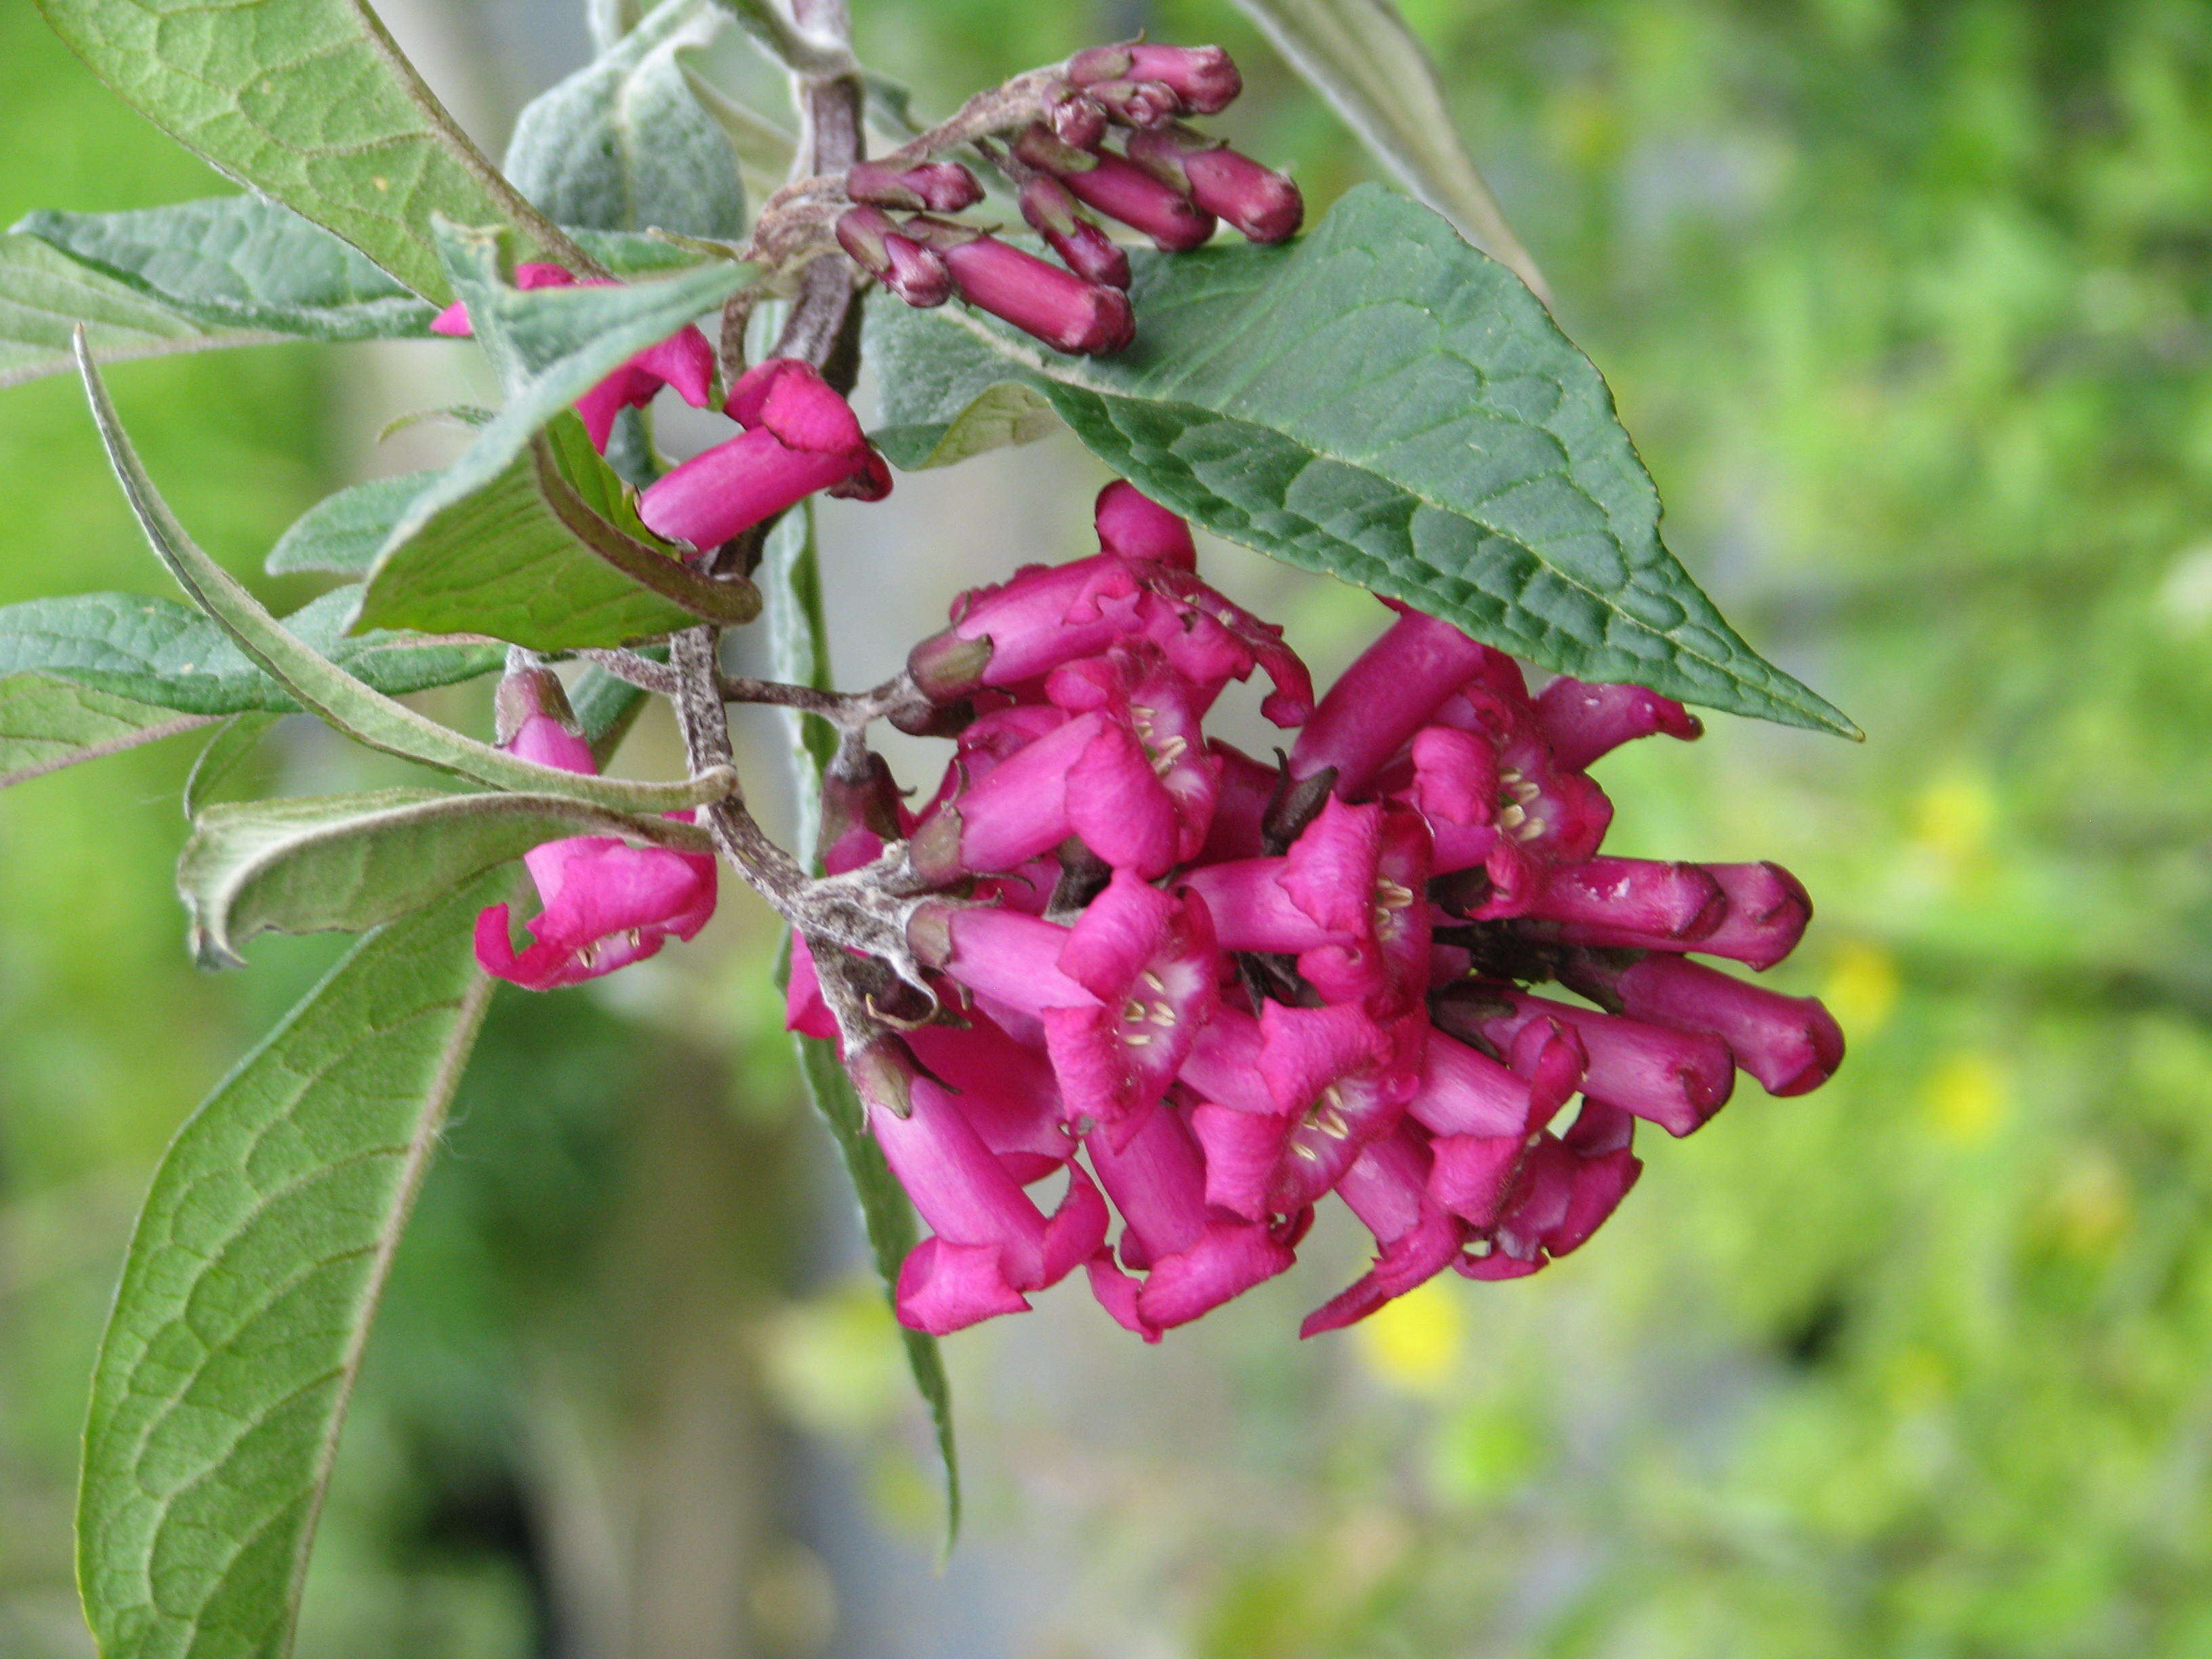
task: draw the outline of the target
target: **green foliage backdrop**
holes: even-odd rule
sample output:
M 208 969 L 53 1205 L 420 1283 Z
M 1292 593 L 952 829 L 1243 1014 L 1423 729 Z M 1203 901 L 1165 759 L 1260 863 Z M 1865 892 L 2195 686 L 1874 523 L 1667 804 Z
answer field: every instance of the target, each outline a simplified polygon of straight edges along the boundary
M 1615 396 L 1669 507 L 1668 543 L 1748 636 L 1866 726 L 1865 749 L 1723 718 L 1706 742 L 1608 762 L 1627 853 L 1781 859 L 1824 907 L 1788 988 L 1826 994 L 1854 1044 L 1836 1083 L 1805 1101 L 1737 1100 L 1711 1134 L 1663 1149 L 1605 1243 L 1526 1285 L 1432 1287 L 1351 1339 L 1284 1351 L 1295 1297 L 1261 1297 L 1152 1353 L 1100 1346 L 1079 1299 L 949 1346 L 970 1455 L 971 1537 L 946 1583 L 928 1577 L 927 1432 L 901 1397 L 896 1337 L 829 1258 L 854 1262 L 769 1016 L 767 931 L 739 909 L 696 975 L 652 977 L 637 997 L 501 998 L 378 1334 L 308 1601 L 301 1655 L 525 1656 L 553 1625 L 596 1652 L 1266 1656 L 2195 1656 L 2212 1646 L 2212 45 L 2185 0 L 1816 0 L 1753 7 L 1719 0 L 1408 0 L 1479 160 Z M 0 797 L 0 1652 L 85 1654 L 69 1589 L 68 1504 L 91 1354 L 132 1206 L 182 1112 L 334 954 L 322 944 L 262 940 L 247 974 L 208 980 L 189 969 L 169 881 L 189 738 Z M 241 574 L 339 473 L 326 355 L 281 347 L 115 368 L 122 411 L 183 519 Z M 1072 9 L 996 0 L 863 0 L 862 47 L 940 110 L 957 90 L 1133 24 L 1232 46 L 1255 88 L 1227 127 L 1300 175 L 1317 207 L 1366 175 L 1353 148 L 1225 3 Z M 22 7 L 0 15 L 0 131 L 30 166 L 0 177 L 0 211 L 136 207 L 208 194 L 215 181 L 114 102 Z M 74 386 L 15 388 L 0 405 L 1 602 L 66 589 L 161 590 L 104 469 Z M 1372 607 L 1316 583 L 1285 586 L 1295 641 L 1326 661 L 1372 629 Z M 944 540 L 949 589 L 1049 549 Z M 1090 473 L 1064 440 L 1042 455 L 1079 499 Z M 299 577 L 258 588 L 283 610 L 315 591 Z

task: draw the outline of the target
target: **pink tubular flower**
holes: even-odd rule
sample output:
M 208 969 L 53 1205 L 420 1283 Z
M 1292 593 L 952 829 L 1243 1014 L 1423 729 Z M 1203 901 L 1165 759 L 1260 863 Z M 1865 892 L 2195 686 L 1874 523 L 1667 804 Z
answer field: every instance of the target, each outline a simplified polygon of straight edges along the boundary
M 1544 1133 L 1534 1146 L 1516 1181 L 1510 1205 L 1496 1225 L 1492 1240 L 1480 1242 L 1455 1265 L 1463 1275 L 1481 1280 L 1522 1277 L 1580 1247 L 1611 1214 L 1637 1181 L 1643 1166 L 1632 1152 L 1633 1118 L 1613 1105 L 1587 1100 L 1565 1138 Z
M 1621 927 L 1638 933 L 1684 941 L 1700 940 L 1717 928 L 1729 912 L 1728 901 L 1719 884 L 1710 872 L 1696 865 L 1604 857 L 1595 857 L 1548 871 L 1540 886 L 1514 913 L 1537 919 Z
M 1698 866 L 1717 884 L 1726 901 L 1726 910 L 1717 927 L 1690 940 L 1608 922 L 1577 921 L 1545 925 L 1543 933 L 1568 944 L 1588 946 L 1661 950 L 1690 949 L 1700 954 L 1732 957 L 1762 970 L 1785 958 L 1797 945 L 1811 917 L 1811 900 L 1800 882 L 1777 864 L 1761 863 Z
M 1367 1146 L 1347 1169 L 1336 1190 L 1374 1235 L 1380 1250 L 1374 1265 L 1359 1280 L 1307 1316 L 1299 1328 L 1301 1339 L 1346 1327 L 1369 1316 L 1389 1301 L 1418 1286 L 1459 1259 L 1467 1240 L 1466 1224 L 1431 1199 L 1428 1188 L 1430 1154 L 1419 1133 L 1404 1127 Z
M 1027 1310 L 1026 1292 L 1048 1286 L 1099 1249 L 1109 1221 L 1105 1206 L 1091 1182 L 1071 1163 L 1068 1194 L 1049 1221 L 1032 1203 L 945 1088 L 927 1077 L 915 1076 L 908 1085 L 908 1115 L 902 1117 L 879 1103 L 870 1103 L 869 1123 L 887 1162 L 933 1232 L 910 1251 L 900 1271 L 896 1293 L 896 1316 L 908 1327 L 942 1335 L 997 1315 Z
M 691 406 L 704 408 L 709 400 L 715 362 L 713 348 L 696 327 L 688 325 L 668 339 L 636 354 L 577 401 L 575 406 L 595 448 L 604 453 L 617 415 L 626 407 L 647 407 L 663 386 L 672 386 Z M 578 281 L 562 266 L 527 262 L 516 267 L 515 286 L 523 290 L 576 285 Z M 465 303 L 456 301 L 442 311 L 431 325 L 432 332 L 465 338 L 473 332 Z M 613 278 L 587 279 L 584 286 L 614 286 Z
M 1537 718 L 1545 738 L 1559 766 L 1580 771 L 1626 742 L 1659 732 L 1685 741 L 1702 736 L 1703 725 L 1680 703 L 1638 685 L 1589 683 L 1564 675 L 1553 680 L 1536 700 Z
M 1426 1023 L 1417 1019 L 1380 1024 L 1356 1006 L 1297 1009 L 1268 1000 L 1256 1020 L 1225 1007 L 1203 1032 L 1183 1066 L 1182 1079 L 1202 1097 L 1191 1112 L 1191 1125 L 1206 1152 L 1207 1201 L 1251 1219 L 1291 1215 L 1312 1205 L 1334 1185 L 1364 1146 L 1395 1128 L 1418 1084 Z
M 605 975 L 657 953 L 670 937 L 690 940 L 712 916 L 716 899 L 716 866 L 713 856 L 655 847 L 635 848 L 613 836 L 570 837 L 532 848 L 523 859 L 544 907 L 525 927 L 533 943 L 517 953 L 509 937 L 509 906 L 496 904 L 480 913 L 475 932 L 476 957 L 485 972 L 532 989 L 546 991 Z M 532 714 L 508 746 L 525 759 L 578 773 L 597 773 L 587 744 L 550 714 Z
M 1127 146 L 1131 161 L 1180 194 L 1187 194 L 1197 208 L 1230 224 L 1252 242 L 1265 244 L 1282 241 L 1296 233 L 1303 221 L 1303 199 L 1296 184 L 1287 176 L 1267 168 L 1223 143 L 1175 125 L 1132 133 Z
M 1507 1049 L 1530 1024 L 1547 1020 L 1572 1030 L 1589 1054 L 1583 1088 L 1591 1097 L 1607 1101 L 1650 1121 L 1676 1137 L 1689 1134 L 1711 1118 L 1729 1100 L 1734 1086 L 1734 1060 L 1725 1042 L 1710 1035 L 1682 1031 L 1531 996 L 1510 988 L 1490 983 L 1470 982 L 1442 994 L 1434 1010 L 1438 1024 L 1452 1034 Z
M 1401 1015 L 1427 986 L 1430 942 L 1427 907 L 1419 900 L 1427 881 L 1428 838 L 1417 817 L 1371 805 L 1352 806 L 1332 796 L 1285 856 L 1204 866 L 1188 873 L 1184 884 L 1206 899 L 1224 949 L 1298 955 L 1298 970 L 1327 1001 L 1362 1001 L 1381 1018 Z
M 1080 215 L 1075 198 L 1060 179 L 1048 173 L 1036 173 L 1024 184 L 1019 202 L 1024 218 L 1074 273 L 1088 282 L 1125 290 L 1130 285 L 1131 271 L 1127 254 L 1097 224 Z
M 1121 1146 L 1097 1134 L 1088 1143 L 1092 1166 L 1126 1223 L 1121 1245 L 1121 1261 L 1146 1275 L 1139 1284 L 1117 1267 L 1110 1252 L 1100 1251 L 1090 1260 L 1090 1280 L 1097 1300 L 1124 1327 L 1153 1341 L 1167 1328 L 1188 1322 L 1292 1266 L 1295 1255 L 1281 1231 L 1261 1223 L 1223 1219 L 1209 1206 L 1205 1192 L 1206 1176 L 1200 1152 L 1182 1119 L 1171 1108 L 1153 1108 Z
M 1194 690 L 1152 652 L 1119 647 L 1109 657 L 1084 659 L 1055 671 L 1049 690 L 1068 716 L 1065 722 L 1007 757 L 963 793 L 938 806 L 915 831 L 908 852 L 915 870 L 936 883 L 962 872 L 1009 871 L 1074 836 L 1107 864 L 1154 878 L 1201 848 L 1217 784 L 1218 765 L 1201 746 Z
M 921 216 L 907 222 L 907 234 L 942 257 L 961 298 L 1066 354 L 1100 355 L 1121 349 L 1133 338 L 1134 319 L 1127 296 L 1117 289 L 1093 283 L 990 236 L 952 222 Z
M 1577 953 L 1562 972 L 1577 989 L 1635 1020 L 1717 1036 L 1730 1048 L 1737 1066 L 1778 1097 L 1808 1093 L 1831 1077 L 1844 1054 L 1844 1036 L 1835 1020 L 1815 998 L 1788 998 L 1677 956 L 1659 951 L 1629 960 L 1585 951 Z
M 1195 574 L 1197 550 L 1187 520 L 1146 496 L 1131 483 L 1117 479 L 1103 487 L 1094 502 L 1094 526 L 1103 551 L 1125 559 L 1152 562 L 1187 574 Z
M 701 548 L 714 547 L 821 489 L 874 501 L 888 494 L 892 484 L 884 462 L 868 442 L 848 404 L 803 360 L 778 357 L 755 366 L 733 387 L 726 409 L 747 430 L 685 462 L 647 488 L 639 500 L 640 516 L 658 534 Z
M 1304 726 L 1289 760 L 1291 776 L 1304 780 L 1333 767 L 1337 793 L 1356 799 L 1384 764 L 1470 677 L 1481 669 L 1491 652 L 1456 627 L 1399 606 L 1399 620 L 1343 672 Z
M 1020 162 L 1056 178 L 1081 204 L 1151 238 L 1163 252 L 1177 252 L 1197 247 L 1211 238 L 1216 226 L 1216 217 L 1194 204 L 1187 192 L 1165 182 L 1129 160 L 1109 152 L 1079 151 L 1061 143 L 1042 127 L 1032 127 L 1015 142 L 1014 155 Z
M 1168 88 L 1181 111 L 1203 114 L 1218 113 L 1243 91 L 1241 76 L 1229 54 L 1218 46 L 1184 47 L 1138 42 L 1089 48 L 1070 58 L 1065 69 L 1068 80 L 1077 87 L 1087 88 L 1117 82 L 1153 83 Z

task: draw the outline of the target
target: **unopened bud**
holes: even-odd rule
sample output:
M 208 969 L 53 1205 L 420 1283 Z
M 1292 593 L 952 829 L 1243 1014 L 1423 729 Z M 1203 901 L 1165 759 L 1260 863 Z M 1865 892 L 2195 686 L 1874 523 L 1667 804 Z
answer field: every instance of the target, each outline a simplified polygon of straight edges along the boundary
M 526 722 L 536 716 L 551 718 L 573 734 L 580 729 L 561 681 L 552 671 L 540 666 L 511 671 L 500 680 L 495 697 L 495 738 L 501 745 L 510 744 Z
M 1110 154 L 1084 156 L 1081 169 L 1061 166 L 1059 146 L 1043 130 L 1033 127 L 1015 143 L 1016 158 L 1059 177 L 1072 194 L 1086 205 L 1149 236 L 1164 252 L 1182 252 L 1200 246 L 1212 235 L 1216 222 L 1212 214 L 1199 207 L 1182 191 L 1123 157 Z
M 1185 112 L 1208 114 L 1218 112 L 1242 93 L 1242 77 L 1227 52 L 1217 46 L 1186 47 L 1133 42 L 1089 49 L 1069 59 L 1065 70 L 1070 82 L 1079 87 L 1124 81 L 1164 84 L 1175 94 Z
M 1166 125 L 1183 112 L 1182 103 L 1172 88 L 1161 82 L 1119 80 L 1095 84 L 1085 88 L 1086 94 L 1103 108 L 1111 121 L 1133 129 L 1146 130 Z
M 1078 213 L 1075 198 L 1059 179 L 1042 173 L 1033 176 L 1022 188 L 1021 206 L 1024 219 L 1075 274 L 1092 283 L 1126 289 L 1132 279 L 1127 252 L 1113 242 L 1097 225 Z
M 994 650 L 989 637 L 965 638 L 950 628 L 919 642 L 909 653 L 907 668 L 918 690 L 933 703 L 948 702 L 964 696 L 981 687 Z
M 909 913 L 905 929 L 908 945 L 925 966 L 942 969 L 953 957 L 952 921 L 958 907 L 939 900 L 924 900 Z
M 876 1037 L 845 1055 L 845 1066 L 859 1097 L 867 1109 L 882 1110 L 902 1121 L 910 1117 L 913 1109 L 912 1086 L 919 1068 L 902 1039 L 887 1033 Z
M 863 161 L 854 164 L 847 173 L 846 193 L 855 203 L 902 210 L 957 212 L 982 200 L 982 188 L 967 167 L 953 162 L 933 162 L 899 170 L 878 162 Z
M 1051 106 L 1046 117 L 1052 132 L 1063 143 L 1079 150 L 1091 150 L 1103 141 L 1109 123 L 1105 110 L 1094 100 L 1079 92 L 1065 96 Z
M 1296 232 L 1303 220 L 1303 201 L 1295 182 L 1220 143 L 1186 128 L 1171 126 L 1131 135 L 1127 147 L 1131 160 L 1161 182 L 1187 192 L 1200 208 L 1224 220 L 1253 242 L 1269 243 L 1283 240 Z
M 1126 295 L 1116 289 L 1097 284 L 990 236 L 950 221 L 917 216 L 906 228 L 943 257 L 962 298 L 1067 354 L 1100 355 L 1122 349 L 1134 336 L 1133 315 Z
M 943 304 L 952 294 L 952 278 L 941 256 L 902 233 L 896 222 L 875 206 L 860 206 L 848 210 L 837 221 L 836 234 L 840 244 L 854 261 L 908 304 L 926 308 Z

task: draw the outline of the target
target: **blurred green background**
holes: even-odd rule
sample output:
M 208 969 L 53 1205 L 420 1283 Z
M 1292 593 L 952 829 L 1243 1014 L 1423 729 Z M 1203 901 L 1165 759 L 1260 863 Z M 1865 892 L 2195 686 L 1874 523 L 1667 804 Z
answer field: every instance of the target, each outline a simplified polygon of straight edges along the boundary
M 1750 638 L 1863 722 L 1865 748 L 1720 718 L 1698 746 L 1646 744 L 1606 764 L 1624 853 L 1782 860 L 1813 887 L 1821 915 L 1778 982 L 1828 996 L 1853 1044 L 1839 1079 L 1811 1098 L 1772 1103 L 1753 1087 L 1694 1140 L 1651 1146 L 1644 1184 L 1594 1247 L 1530 1282 L 1430 1286 L 1347 1337 L 1297 1345 L 1295 1320 L 1358 1267 L 1355 1230 L 1324 1227 L 1296 1273 L 1151 1351 L 1113 1331 L 1075 1285 L 948 1346 L 969 1463 L 970 1532 L 940 1574 L 927 1442 L 774 1018 L 767 918 L 737 895 L 698 945 L 581 992 L 501 1000 L 375 1340 L 307 1599 L 302 1659 L 1305 1658 L 1308 1655 L 1810 1658 L 2212 1654 L 2212 32 L 2197 0 L 1417 0 L 1408 15 L 1443 63 L 1463 132 L 1557 292 L 1560 319 L 1603 368 L 1668 503 L 1671 544 Z M 38 781 L 0 797 L 0 1655 L 88 1654 L 70 1586 L 69 1512 L 87 1377 L 133 1205 L 181 1115 L 335 953 L 331 941 L 263 941 L 248 971 L 211 980 L 189 969 L 168 881 L 190 740 Z M 198 535 L 242 571 L 319 492 L 416 460 L 369 441 L 386 415 L 443 401 L 453 348 L 269 349 L 118 368 L 112 381 L 154 471 Z M 848 678 L 884 672 L 959 586 L 1078 551 L 1096 468 L 1066 439 L 902 483 L 890 507 L 827 513 L 825 555 Z M 939 113 L 973 84 L 1137 27 L 1236 50 L 1251 89 L 1224 125 L 1300 178 L 1316 208 L 1369 170 L 1341 131 L 1227 4 L 859 0 L 862 48 Z M 20 4 L 0 11 L 0 212 L 149 205 L 221 187 L 109 95 Z M 0 392 L 0 599 L 161 585 L 101 466 L 76 390 L 57 381 Z M 495 151 L 515 104 L 586 51 L 565 0 L 425 0 L 390 15 L 435 82 Z M 1213 544 L 1206 568 L 1332 669 L 1376 629 L 1372 603 Z M 262 783 L 301 791 L 370 770 L 298 720 L 270 748 Z M 666 731 L 645 728 L 627 764 L 666 764 Z

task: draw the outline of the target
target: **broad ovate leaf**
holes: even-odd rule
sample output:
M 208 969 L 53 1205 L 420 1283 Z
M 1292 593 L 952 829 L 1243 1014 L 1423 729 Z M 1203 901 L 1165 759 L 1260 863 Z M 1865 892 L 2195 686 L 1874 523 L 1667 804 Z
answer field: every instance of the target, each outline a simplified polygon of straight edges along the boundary
M 473 918 L 507 894 L 506 878 L 479 881 L 362 940 L 210 1097 L 180 1131 L 161 1164 L 133 1237 L 94 1377 L 77 1519 L 79 1583 L 88 1621 L 106 1659 L 281 1659 L 289 1652 L 309 1550 L 372 1320 L 493 986 L 473 961 Z
M 206 726 L 214 717 L 186 714 L 40 674 L 0 675 L 0 788 Z
M 240 965 L 243 945 L 258 933 L 361 932 L 411 912 L 544 842 L 576 836 L 609 836 L 697 852 L 713 850 L 705 831 L 684 822 L 607 812 L 557 797 L 499 793 L 464 794 L 404 788 L 333 797 L 297 797 L 211 805 L 200 814 L 179 860 L 176 883 L 190 916 L 192 951 L 204 968 Z
M 744 192 L 736 155 L 720 124 L 695 95 L 679 58 L 683 52 L 707 43 L 725 21 L 710 0 L 665 0 L 585 68 L 538 96 L 522 111 L 502 164 L 507 176 L 540 208 L 562 223 L 615 230 L 659 228 L 695 237 L 735 240 L 745 229 Z
M 1425 207 L 1376 186 L 1349 192 L 1310 236 L 1271 249 L 1218 245 L 1174 257 L 1139 258 L 1132 298 L 1140 324 L 1133 346 L 1109 358 L 1066 357 L 955 305 L 932 311 L 871 303 L 872 354 L 886 385 L 882 447 L 899 465 L 930 456 L 980 396 L 1005 383 L 1039 392 L 1089 447 L 1148 495 L 1223 536 L 1413 605 L 1540 665 L 1594 680 L 1634 682 L 1692 702 L 1802 726 L 1856 734 L 1844 715 L 1755 653 L 1724 621 L 1661 540 L 1657 492 L 1618 419 L 1605 381 L 1522 282 Z
M 132 106 L 222 172 L 335 233 L 422 297 L 441 304 L 450 296 L 429 229 L 434 213 L 467 223 L 504 223 L 520 231 L 535 255 L 583 271 L 589 258 L 507 181 L 460 130 L 401 52 L 367 0 L 237 0 L 212 7 L 198 0 L 36 0 L 41 11 L 71 47 Z
M 412 629 L 434 633 L 469 629 L 544 652 L 616 645 L 659 635 L 703 620 L 727 625 L 750 622 L 760 609 L 757 593 L 748 581 L 710 580 L 684 562 L 678 550 L 643 526 L 628 488 L 592 450 L 577 417 L 563 410 L 491 480 L 425 514 L 422 501 L 453 495 L 439 479 L 400 501 L 396 489 L 380 499 L 399 507 L 368 575 L 356 627 Z

